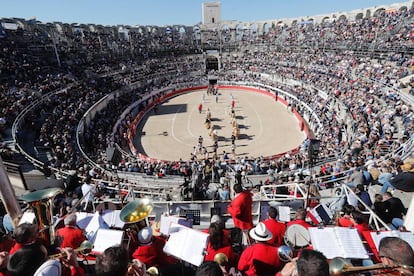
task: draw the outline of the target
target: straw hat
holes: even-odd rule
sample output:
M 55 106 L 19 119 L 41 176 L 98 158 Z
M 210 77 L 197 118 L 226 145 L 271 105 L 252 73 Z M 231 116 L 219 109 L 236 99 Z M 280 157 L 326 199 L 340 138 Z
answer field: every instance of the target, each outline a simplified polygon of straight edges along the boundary
M 250 230 L 249 233 L 250 237 L 257 241 L 267 241 L 271 239 L 272 238 L 272 234 L 267 228 L 264 223 L 260 222 L 256 225 L 256 227 Z

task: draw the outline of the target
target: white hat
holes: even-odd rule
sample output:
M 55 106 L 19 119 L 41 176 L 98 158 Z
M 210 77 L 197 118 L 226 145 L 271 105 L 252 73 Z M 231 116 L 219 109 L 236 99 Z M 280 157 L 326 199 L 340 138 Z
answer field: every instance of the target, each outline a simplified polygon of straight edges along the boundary
M 137 236 L 140 243 L 141 244 L 147 244 L 151 242 L 152 238 L 152 228 L 148 227 L 145 227 L 139 231 Z
M 257 241 L 267 241 L 271 239 L 272 238 L 272 234 L 267 228 L 264 223 L 260 222 L 256 225 L 256 227 L 250 230 L 249 233 L 250 237 Z

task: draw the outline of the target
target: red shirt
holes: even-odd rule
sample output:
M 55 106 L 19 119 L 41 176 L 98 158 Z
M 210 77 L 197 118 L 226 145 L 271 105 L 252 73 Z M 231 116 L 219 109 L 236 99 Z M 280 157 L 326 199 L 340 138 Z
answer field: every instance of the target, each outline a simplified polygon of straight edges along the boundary
M 21 249 L 24 245 L 16 242 L 12 248 L 11 248 L 9 253 L 10 255 L 14 254 L 17 250 Z
M 344 216 L 339 218 L 338 221 L 339 225 L 343 227 L 349 227 L 353 225 L 352 221 L 350 219 L 350 215 L 344 215 Z
M 163 251 L 163 248 L 166 242 L 164 239 L 154 236 L 151 243 L 146 245 L 139 245 L 136 249 L 132 255 L 133 258 L 139 260 L 145 264 L 147 268 L 154 266 L 158 267 L 174 263 L 177 260 L 172 257 L 167 256 Z
M 368 224 L 366 223 L 362 223 L 360 224 L 356 224 L 355 223 L 354 228 L 356 228 L 361 237 L 363 237 L 363 232 L 365 231 L 369 231 L 370 229 Z
M 296 219 L 298 220 L 294 220 L 287 223 L 287 227 L 288 227 L 293 224 L 298 224 L 303 226 L 307 229 L 312 226 L 305 221 L 300 219 Z
M 1 252 L 5 251 L 10 252 L 12 248 L 13 248 L 16 243 L 13 239 L 8 239 L 6 240 L 0 244 L 0 252 Z
M 56 236 L 59 236 L 63 238 L 62 242 L 60 246 L 62 248 L 69 247 L 74 249 L 78 248 L 83 241 L 87 239 L 81 230 L 72 226 L 66 226 L 62 228 L 61 228 L 56 231 Z
M 279 258 L 278 253 L 278 247 L 271 246 L 265 243 L 256 243 L 247 247 L 242 253 L 239 260 L 238 265 L 238 270 L 244 272 L 247 276 L 254 275 L 258 275 L 254 264 L 254 260 L 261 261 L 259 262 L 264 263 L 270 267 L 274 268 L 275 272 L 282 268 L 282 264 Z
M 248 191 L 243 191 L 234 198 L 230 204 L 227 209 L 228 212 L 232 217 L 234 224 L 234 226 L 243 230 L 248 230 L 253 228 L 252 213 L 252 194 Z
M 207 253 L 204 258 L 204 261 L 214 261 L 214 258 L 217 253 L 224 253 L 227 257 L 229 261 L 228 263 L 230 268 L 231 267 L 232 267 L 237 264 L 236 263 L 237 258 L 235 254 L 231 245 L 227 245 L 217 249 L 218 250 L 213 249 L 210 244 L 211 243 L 208 243 L 206 251 Z
M 272 239 L 267 242 L 268 244 L 273 245 L 280 246 L 283 242 L 286 229 L 286 225 L 274 219 L 270 218 L 267 219 L 263 221 L 263 222 L 268 230 L 272 233 Z

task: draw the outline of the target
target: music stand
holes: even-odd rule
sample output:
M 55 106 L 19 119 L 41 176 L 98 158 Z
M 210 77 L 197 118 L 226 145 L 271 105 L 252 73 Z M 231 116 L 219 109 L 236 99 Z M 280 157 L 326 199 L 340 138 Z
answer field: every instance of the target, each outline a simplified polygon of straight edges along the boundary
M 180 213 L 179 216 L 181 217 L 185 217 L 187 220 L 192 219 L 193 221 L 193 225 L 200 225 L 200 210 L 189 209 L 187 210 L 180 209 Z

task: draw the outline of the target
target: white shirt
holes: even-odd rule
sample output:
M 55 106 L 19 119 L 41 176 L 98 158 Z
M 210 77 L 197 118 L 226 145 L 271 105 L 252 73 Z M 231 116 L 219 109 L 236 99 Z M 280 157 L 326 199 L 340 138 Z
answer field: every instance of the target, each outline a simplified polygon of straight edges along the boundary
M 85 183 L 81 186 L 82 194 L 85 196 L 83 202 L 87 203 L 89 202 L 93 202 L 95 194 L 96 194 L 96 190 L 94 186 L 95 185 Z

